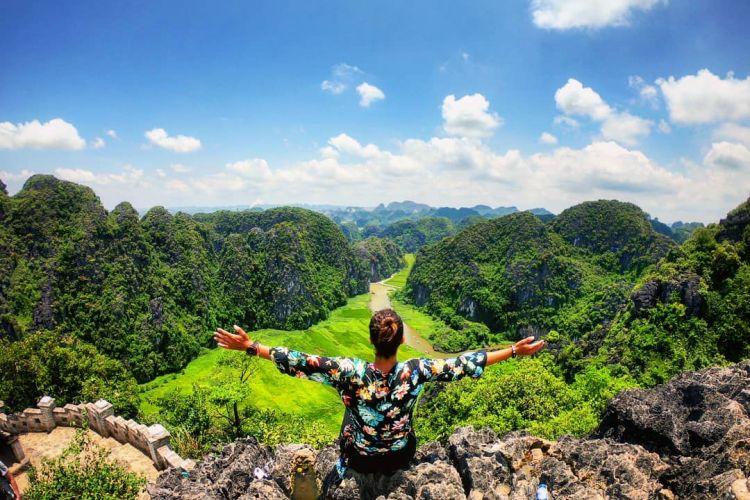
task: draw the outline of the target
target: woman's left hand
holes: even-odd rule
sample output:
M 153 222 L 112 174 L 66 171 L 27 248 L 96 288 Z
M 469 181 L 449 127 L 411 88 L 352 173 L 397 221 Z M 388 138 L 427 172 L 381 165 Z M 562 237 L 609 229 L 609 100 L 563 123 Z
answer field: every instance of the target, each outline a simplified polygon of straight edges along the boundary
M 534 354 L 544 347 L 545 343 L 543 340 L 539 340 L 533 343 L 534 337 L 530 336 L 519 341 L 514 344 L 515 351 L 518 356 L 528 356 Z
M 218 346 L 227 349 L 240 350 L 245 351 L 251 346 L 252 342 L 249 336 L 243 329 L 236 325 L 234 325 L 235 335 L 218 327 L 214 333 L 214 340 L 217 342 Z

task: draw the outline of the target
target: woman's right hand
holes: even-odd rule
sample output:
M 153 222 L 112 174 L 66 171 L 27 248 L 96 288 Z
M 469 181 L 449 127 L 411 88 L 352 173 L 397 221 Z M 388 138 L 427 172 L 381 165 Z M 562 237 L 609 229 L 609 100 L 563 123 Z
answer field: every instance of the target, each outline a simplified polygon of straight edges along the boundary
M 235 335 L 218 327 L 214 333 L 214 339 L 217 343 L 219 347 L 229 349 L 245 351 L 251 346 L 252 342 L 247 333 L 243 329 L 236 325 L 234 325 Z
M 528 356 L 534 354 L 544 347 L 545 343 L 544 340 L 540 340 L 533 342 L 535 336 L 529 336 L 515 343 L 514 346 L 515 352 L 517 356 Z

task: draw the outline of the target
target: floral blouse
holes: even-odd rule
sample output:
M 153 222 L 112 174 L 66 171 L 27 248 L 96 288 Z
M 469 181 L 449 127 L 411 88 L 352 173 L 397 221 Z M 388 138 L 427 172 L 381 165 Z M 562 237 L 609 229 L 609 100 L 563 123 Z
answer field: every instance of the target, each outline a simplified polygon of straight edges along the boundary
M 482 375 L 486 362 L 486 351 L 467 353 L 448 359 L 433 359 L 419 358 L 397 363 L 388 373 L 383 373 L 372 364 L 357 358 L 337 357 L 325 357 L 303 353 L 283 347 L 275 347 L 270 350 L 271 356 L 280 372 L 300 378 L 313 380 L 332 386 L 337 389 L 344 404 L 350 411 L 351 419 L 342 431 L 342 438 L 360 454 L 367 455 L 399 450 L 406 446 L 409 434 L 412 430 L 412 410 L 425 382 L 434 381 L 453 381 L 468 376 L 476 378 Z

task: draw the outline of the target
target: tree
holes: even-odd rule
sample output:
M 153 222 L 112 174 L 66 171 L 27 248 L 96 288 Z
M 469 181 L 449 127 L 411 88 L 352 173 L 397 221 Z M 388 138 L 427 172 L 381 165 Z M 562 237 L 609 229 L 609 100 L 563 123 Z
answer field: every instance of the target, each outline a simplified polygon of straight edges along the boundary
M 240 412 L 240 404 L 249 397 L 249 378 L 257 371 L 256 358 L 227 352 L 219 360 L 218 367 L 231 369 L 229 373 L 220 379 L 218 386 L 211 390 L 208 398 L 215 406 L 217 416 L 221 418 L 227 423 L 231 437 L 236 438 L 243 436 L 243 423 L 248 417 L 248 412 Z

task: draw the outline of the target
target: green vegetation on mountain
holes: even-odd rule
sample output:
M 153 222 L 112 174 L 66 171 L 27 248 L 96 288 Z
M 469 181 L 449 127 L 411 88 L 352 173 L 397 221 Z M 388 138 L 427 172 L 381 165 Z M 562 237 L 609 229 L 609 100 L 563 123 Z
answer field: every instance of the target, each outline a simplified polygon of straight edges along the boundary
M 44 175 L 34 175 L 15 196 L 0 195 L 0 339 L 25 341 L 12 349 L 41 349 L 50 338 L 72 338 L 60 344 L 75 352 L 87 349 L 106 358 L 106 362 L 79 365 L 80 383 L 68 378 L 49 380 L 43 364 L 8 372 L 15 374 L 1 386 L 0 398 L 17 410 L 52 388 L 60 403 L 103 397 L 112 398 L 118 412 L 133 413 L 132 401 L 117 397 L 104 383 L 84 385 L 83 380 L 107 380 L 100 366 L 142 381 L 181 369 L 210 343 L 211 331 L 218 325 L 244 324 L 285 329 L 305 328 L 321 320 L 353 294 L 366 292 L 373 266 L 389 273 L 401 265 L 398 249 L 390 242 L 370 241 L 364 244 L 365 256 L 350 245 L 335 223 L 323 215 L 305 209 L 281 208 L 264 211 L 222 212 L 192 216 L 154 207 L 141 218 L 129 203 L 122 203 L 108 213 L 90 188 Z M 33 388 L 19 378 L 22 371 L 33 374 Z M 12 394 L 13 387 L 28 387 L 22 398 Z M 36 340 L 34 332 L 53 332 Z
M 684 243 L 692 234 L 697 229 L 705 227 L 703 223 L 695 222 L 687 223 L 683 223 L 682 221 L 678 221 L 673 223 L 671 227 L 672 234 L 669 236 L 674 240 L 679 243 Z
M 354 249 L 359 258 L 357 262 L 365 267 L 359 271 L 359 274 L 366 273 L 370 282 L 377 282 L 389 277 L 401 269 L 404 265 L 401 249 L 392 240 L 383 238 L 371 237 L 355 243 Z
M 697 229 L 681 247 L 674 249 L 650 271 L 641 277 L 631 296 L 626 308 L 606 327 L 585 336 L 577 343 L 565 343 L 559 361 L 569 375 L 588 365 L 610 366 L 614 371 L 631 375 L 646 385 L 660 384 L 679 372 L 738 360 L 750 357 L 750 222 L 750 199 L 736 208 L 720 223 Z
M 485 323 L 493 333 L 475 332 L 475 326 L 464 335 L 462 348 L 482 346 L 504 338 L 518 338 L 528 334 L 541 335 L 554 328 L 569 339 L 578 338 L 613 318 L 626 301 L 629 291 L 640 272 L 677 245 L 653 230 L 645 213 L 631 204 L 612 201 L 585 202 L 566 210 L 547 225 L 529 212 L 521 212 L 477 224 L 418 253 L 414 269 L 407 282 L 404 297 L 439 317 L 456 330 L 466 329 L 465 320 Z
M 641 271 L 647 266 L 655 263 L 675 246 L 671 240 L 655 231 L 645 213 L 636 205 L 614 201 L 599 200 L 579 204 L 565 210 L 551 222 L 551 229 L 558 234 L 583 255 L 608 270 L 618 272 Z
M 535 359 L 513 360 L 488 368 L 483 376 L 477 380 L 466 379 L 450 384 L 429 386 L 417 407 L 415 420 L 418 434 L 425 442 L 433 440 L 443 441 L 458 427 L 472 424 L 476 428 L 490 427 L 499 434 L 513 430 L 526 429 L 536 435 L 552 439 L 565 435 L 583 436 L 589 434 L 599 423 L 607 401 L 621 390 L 635 386 L 634 380 L 624 377 L 614 377 L 607 368 L 590 368 L 579 373 L 570 385 L 556 373 L 552 356 L 542 355 Z
M 434 207 L 408 201 L 390 203 L 386 206 L 381 204 L 373 210 L 354 207 L 341 208 L 321 208 L 320 210 L 337 223 L 349 241 L 354 242 L 364 238 L 374 236 L 392 239 L 407 253 L 412 253 L 423 247 L 434 243 L 474 224 L 490 219 L 504 216 L 518 211 L 517 207 L 500 207 L 494 208 L 484 205 L 477 205 L 470 208 Z M 533 214 L 546 221 L 553 217 L 552 213 L 542 208 L 531 209 Z
M 57 401 L 94 401 L 100 398 L 105 398 L 118 408 L 119 415 L 134 417 L 138 410 L 138 387 L 135 379 L 122 363 L 99 353 L 94 346 L 71 336 L 49 331 L 40 331 L 26 335 L 20 341 L 0 340 L 0 397 L 10 409 L 34 407 L 41 395 L 54 395 Z
M 376 236 L 393 239 L 406 253 L 412 253 L 419 249 L 427 245 L 435 243 L 451 235 L 455 234 L 456 230 L 455 226 L 448 218 L 442 217 L 425 217 L 415 221 L 413 220 L 406 220 L 395 222 L 376 232 Z

